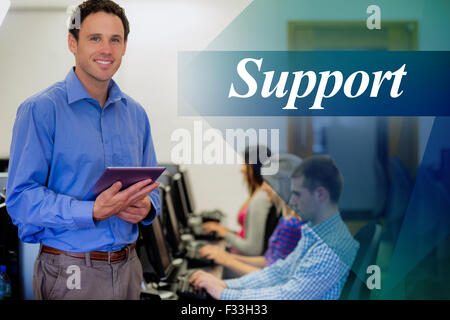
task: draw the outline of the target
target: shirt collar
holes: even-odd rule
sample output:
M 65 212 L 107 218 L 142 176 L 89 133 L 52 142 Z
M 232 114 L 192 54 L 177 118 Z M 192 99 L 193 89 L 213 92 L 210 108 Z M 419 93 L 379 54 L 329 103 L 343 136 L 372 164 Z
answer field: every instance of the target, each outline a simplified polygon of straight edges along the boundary
M 75 68 L 71 68 L 65 79 L 66 88 L 67 92 L 68 103 L 71 104 L 74 102 L 85 99 L 90 100 L 94 100 L 87 91 L 82 84 L 76 75 L 74 71 Z M 122 100 L 126 106 L 127 102 L 126 97 L 112 78 L 109 83 L 108 90 L 108 98 L 105 103 L 105 107 L 110 104 Z
M 325 235 L 331 231 L 329 230 L 333 230 L 336 225 L 341 221 L 340 212 L 338 211 L 330 217 L 324 221 L 314 226 L 309 222 L 305 224 L 308 228 L 318 235 L 321 236 Z

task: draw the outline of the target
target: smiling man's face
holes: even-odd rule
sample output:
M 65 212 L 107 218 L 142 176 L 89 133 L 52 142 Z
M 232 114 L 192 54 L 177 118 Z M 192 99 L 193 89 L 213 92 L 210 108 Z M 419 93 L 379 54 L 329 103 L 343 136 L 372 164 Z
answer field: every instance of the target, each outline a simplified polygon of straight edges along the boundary
M 77 41 L 72 34 L 69 34 L 69 49 L 75 55 L 76 63 L 76 71 L 78 76 L 88 81 L 101 82 L 108 82 L 120 67 L 123 56 L 126 50 L 126 42 L 124 38 L 124 28 L 121 20 L 118 16 L 104 12 L 97 12 L 87 16 L 84 20 L 79 31 L 79 39 Z

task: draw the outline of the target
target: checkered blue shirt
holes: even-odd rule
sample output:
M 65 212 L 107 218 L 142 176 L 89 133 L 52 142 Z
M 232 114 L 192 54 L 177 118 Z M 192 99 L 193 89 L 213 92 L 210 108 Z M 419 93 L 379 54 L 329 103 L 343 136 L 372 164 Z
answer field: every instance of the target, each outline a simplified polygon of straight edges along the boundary
M 225 281 L 227 288 L 222 292 L 221 300 L 279 300 L 324 299 L 338 299 L 354 260 L 360 244 L 352 237 L 338 212 L 324 222 L 312 227 L 309 223 L 302 226 L 302 237 L 294 251 L 284 259 L 280 259 L 274 264 L 259 271 L 253 272 L 240 278 Z

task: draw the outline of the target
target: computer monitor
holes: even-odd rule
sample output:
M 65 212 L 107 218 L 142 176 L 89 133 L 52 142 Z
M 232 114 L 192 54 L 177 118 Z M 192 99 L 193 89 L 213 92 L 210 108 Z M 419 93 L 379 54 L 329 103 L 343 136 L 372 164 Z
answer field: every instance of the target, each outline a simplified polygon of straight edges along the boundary
M 8 177 L 8 173 L 4 172 L 0 172 L 0 192 L 4 194 L 5 194 L 6 190 L 7 183 Z
M 166 206 L 164 198 L 165 196 L 165 188 L 170 185 L 170 183 L 171 179 L 169 174 L 165 172 L 156 180 L 160 183 L 159 189 L 160 205 L 160 212 L 161 212 L 160 216 L 162 225 L 164 226 L 166 222 L 165 221 L 165 215 L 163 214 L 164 210 L 164 206 Z
M 173 176 L 172 183 L 173 187 L 178 194 L 181 201 L 182 208 L 185 216 L 187 220 L 192 212 L 189 207 L 188 200 L 186 196 L 186 192 L 185 189 L 183 185 L 182 176 L 179 172 Z
M 172 176 L 178 172 L 180 171 L 179 165 L 172 163 L 158 163 L 158 166 L 164 167 L 166 168 L 165 172 L 169 173 Z
M 1 159 L 0 160 L 0 172 L 7 172 L 8 170 L 9 163 L 9 159 L 3 159 L 5 158 Z
M 179 174 L 175 174 L 171 182 L 171 187 L 170 192 L 172 199 L 173 207 L 178 220 L 183 227 L 186 228 L 188 227 L 188 216 L 187 209 L 183 193 L 184 192 L 182 188 Z
M 174 207 L 171 194 L 171 188 L 172 187 L 168 186 L 164 188 L 160 188 L 163 190 L 163 197 L 162 197 L 164 204 L 163 216 L 164 222 L 164 227 L 166 238 L 167 239 L 174 257 L 178 257 L 182 255 L 184 250 L 181 235 L 180 229 Z
M 156 218 L 152 224 L 153 230 L 155 237 L 158 249 L 160 254 L 160 258 L 162 269 L 164 272 L 164 278 L 166 278 L 170 273 L 172 265 L 171 264 L 171 257 L 170 257 L 166 243 L 163 232 L 160 222 L 158 218 Z
M 170 173 L 164 172 L 163 173 L 160 177 L 159 177 L 157 181 L 164 187 L 170 185 L 171 178 Z
M 181 170 L 180 172 L 182 185 L 185 193 L 185 197 L 187 202 L 188 209 L 190 213 L 194 213 L 195 211 L 195 207 L 194 198 L 192 192 L 192 186 L 187 170 Z
M 171 257 L 169 253 L 161 226 L 160 221 L 158 216 L 150 226 L 142 227 L 141 231 L 145 240 L 144 240 L 146 252 L 149 261 L 157 277 L 157 280 L 161 281 L 168 278 L 173 269 Z
M 8 173 L 6 173 L 0 172 L 0 208 L 2 208 L 6 206 L 5 201 L 6 203 L 6 189 L 8 177 Z

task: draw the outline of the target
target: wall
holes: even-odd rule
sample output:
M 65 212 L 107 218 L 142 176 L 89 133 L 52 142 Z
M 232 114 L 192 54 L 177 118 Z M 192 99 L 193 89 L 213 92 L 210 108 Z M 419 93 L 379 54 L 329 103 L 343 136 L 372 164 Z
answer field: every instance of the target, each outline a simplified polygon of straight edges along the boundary
M 207 47 L 212 50 L 286 50 L 288 46 L 287 27 L 287 21 L 360 21 L 364 22 L 367 17 L 366 10 L 369 5 L 373 4 L 380 5 L 382 21 L 398 21 L 413 20 L 418 21 L 419 28 L 418 43 L 418 50 L 424 51 L 437 50 L 450 50 L 450 37 L 448 37 L 448 12 L 450 12 L 450 2 L 445 0 L 434 0 L 430 1 L 420 0 L 411 1 L 407 0 L 385 1 L 361 0 L 318 0 L 314 1 L 304 0 L 255 0 Z M 427 139 L 435 117 L 420 117 L 419 122 L 419 151 L 418 158 L 421 159 L 426 146 Z

